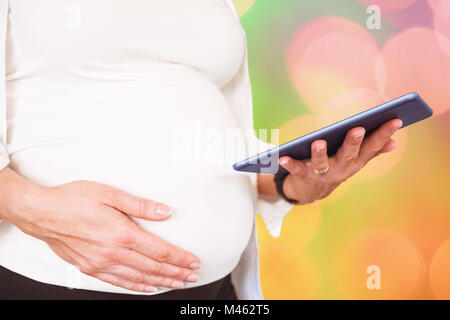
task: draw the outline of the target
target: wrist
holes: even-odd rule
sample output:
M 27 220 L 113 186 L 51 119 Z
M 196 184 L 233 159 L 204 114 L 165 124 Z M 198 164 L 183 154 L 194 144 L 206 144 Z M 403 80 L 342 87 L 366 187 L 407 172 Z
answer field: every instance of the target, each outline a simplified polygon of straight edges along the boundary
M 292 192 L 290 187 L 291 183 L 290 184 L 291 174 L 277 174 L 274 178 L 275 186 L 276 184 L 276 189 L 278 193 L 283 199 L 292 204 L 298 204 L 298 200 L 296 200 L 295 196 L 292 196 Z
M 0 171 L 0 219 L 10 222 L 16 221 L 21 214 L 29 214 L 31 208 L 39 207 L 39 203 L 43 201 L 44 190 L 45 188 L 28 180 L 21 176 L 9 167 L 7 167 Z

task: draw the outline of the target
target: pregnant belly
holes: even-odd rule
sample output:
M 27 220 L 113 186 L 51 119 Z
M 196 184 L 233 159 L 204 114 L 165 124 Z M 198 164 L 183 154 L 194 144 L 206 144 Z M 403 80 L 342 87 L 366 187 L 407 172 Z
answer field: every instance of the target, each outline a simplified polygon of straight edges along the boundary
M 174 150 L 183 150 L 196 154 L 201 149 L 185 148 L 191 139 L 180 139 L 180 131 L 195 137 L 195 124 L 221 131 L 236 128 L 236 124 L 228 105 L 219 91 L 198 79 L 190 79 L 199 82 L 188 90 L 173 84 L 165 86 L 149 82 L 134 84 L 127 93 L 127 85 L 120 86 L 120 91 L 111 96 L 110 90 L 97 89 L 93 99 L 80 99 L 80 93 L 68 98 L 66 94 L 52 94 L 52 101 L 41 102 L 37 99 L 24 98 L 17 92 L 10 97 L 9 104 L 13 110 L 13 117 L 10 121 L 11 166 L 24 176 L 40 184 L 51 186 L 82 179 L 95 181 L 111 185 L 132 194 L 166 203 L 174 208 L 173 215 L 166 221 L 156 222 L 134 219 L 145 229 L 180 247 L 197 255 L 202 262 L 199 282 L 188 286 L 202 285 L 216 280 L 231 272 L 237 263 L 249 239 L 254 222 L 252 190 L 248 177 L 233 173 L 228 163 L 205 164 L 202 157 L 198 158 L 186 157 L 182 162 L 175 155 Z M 53 108 L 56 102 L 59 108 Z

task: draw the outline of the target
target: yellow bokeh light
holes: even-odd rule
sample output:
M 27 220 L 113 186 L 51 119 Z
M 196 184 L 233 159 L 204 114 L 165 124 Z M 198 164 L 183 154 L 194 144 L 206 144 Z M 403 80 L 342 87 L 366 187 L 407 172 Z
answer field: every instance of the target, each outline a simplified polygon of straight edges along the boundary
M 325 108 L 317 117 L 318 125 L 322 127 L 336 122 L 342 120 L 355 114 L 369 109 L 387 101 L 388 99 L 379 94 L 378 92 L 366 89 L 352 89 L 354 90 L 349 90 L 341 94 L 328 102 Z
M 285 143 L 319 129 L 317 123 L 317 115 L 303 115 L 292 119 L 284 124 L 279 128 L 279 134 L 280 144 Z
M 341 298 L 350 299 L 414 299 L 424 283 L 425 275 L 425 266 L 424 259 L 420 251 L 414 243 L 401 234 L 390 230 L 377 229 L 362 233 L 352 238 L 338 251 L 335 274 L 335 282 Z
M 282 244 L 294 246 L 295 250 L 299 250 L 308 246 L 314 239 L 318 233 L 322 219 L 321 208 L 320 202 L 316 202 L 308 205 L 295 206 L 284 219 L 282 230 L 279 238 L 273 238 L 261 224 L 261 226 L 259 237 L 261 241 Z
M 318 233 L 322 220 L 322 216 L 320 202 L 316 202 L 308 205 L 296 206 L 294 207 L 285 219 L 280 238 L 278 240 L 287 244 L 288 245 L 292 245 L 298 250 L 306 247 L 314 240 Z
M 247 11 L 251 9 L 255 2 L 255 0 L 233 0 L 234 4 L 239 15 L 239 16 L 243 16 Z
M 357 83 L 351 83 L 350 79 L 345 79 L 339 71 L 320 64 L 308 63 L 305 65 L 298 68 L 302 68 L 301 75 L 299 75 L 297 79 L 298 83 L 297 87 L 300 94 L 307 104 L 307 107 L 311 110 L 317 112 L 321 110 L 325 106 L 329 99 L 336 96 L 350 88 L 357 86 Z
M 429 280 L 432 291 L 436 299 L 441 299 L 450 300 L 450 239 L 441 245 L 435 254 L 430 265 L 429 276 Z
M 331 204 L 343 197 L 348 193 L 352 186 L 353 182 L 352 180 L 347 180 L 336 188 L 331 194 L 324 198 L 320 200 L 321 206 Z
M 258 215 L 257 222 L 259 233 L 260 259 L 261 281 L 262 289 L 265 299 L 313 299 L 317 298 L 318 292 L 318 281 L 315 269 L 311 262 L 303 253 L 295 239 L 291 239 L 291 242 L 283 241 L 270 237 L 262 226 L 262 218 Z

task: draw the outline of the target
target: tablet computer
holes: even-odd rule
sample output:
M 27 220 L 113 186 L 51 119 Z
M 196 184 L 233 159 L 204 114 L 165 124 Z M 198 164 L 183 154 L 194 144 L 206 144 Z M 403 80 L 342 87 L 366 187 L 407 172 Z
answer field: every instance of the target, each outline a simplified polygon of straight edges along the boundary
M 410 93 L 350 117 L 286 143 L 234 164 L 233 168 L 238 171 L 250 172 L 268 174 L 274 174 L 287 171 L 278 165 L 278 159 L 283 156 L 289 156 L 298 160 L 303 160 L 311 157 L 311 145 L 315 140 L 322 139 L 327 141 L 328 156 L 335 154 L 343 142 L 347 132 L 354 127 L 364 127 L 367 135 L 369 134 L 386 122 L 397 118 L 403 121 L 403 127 L 407 126 L 430 117 L 434 112 L 417 93 Z

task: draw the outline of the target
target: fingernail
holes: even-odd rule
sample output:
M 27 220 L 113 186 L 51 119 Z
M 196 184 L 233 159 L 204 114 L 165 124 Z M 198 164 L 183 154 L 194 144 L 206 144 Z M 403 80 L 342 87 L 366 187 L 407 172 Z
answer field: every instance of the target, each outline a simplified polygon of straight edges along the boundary
M 144 288 L 144 291 L 149 292 L 156 292 L 157 290 L 157 288 L 153 286 L 148 286 Z
M 195 262 L 195 263 L 190 264 L 189 268 L 192 269 L 199 269 L 200 267 L 200 263 Z
M 167 206 L 162 204 L 158 204 L 157 209 L 156 207 L 156 212 L 158 215 L 166 217 L 171 215 L 172 213 L 172 208 L 171 208 Z
M 362 137 L 362 135 L 356 135 L 358 136 L 354 136 L 353 138 L 355 141 L 361 139 Z
M 196 274 L 190 274 L 186 279 L 187 281 L 192 282 L 197 282 L 199 280 L 199 276 Z
M 321 153 L 323 152 L 325 148 L 323 147 L 325 146 L 320 146 L 316 148 L 316 152 Z
M 403 123 L 401 120 L 399 121 L 397 121 L 395 126 L 394 127 L 394 131 L 400 129 L 402 127 Z
M 171 288 L 177 289 L 181 289 L 184 288 L 184 283 L 179 281 L 173 281 L 171 284 Z
M 284 158 L 280 160 L 280 165 L 285 166 L 289 165 L 289 160 Z

